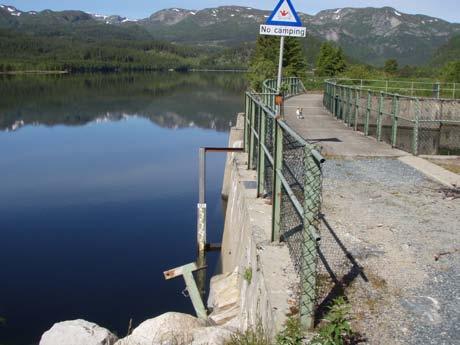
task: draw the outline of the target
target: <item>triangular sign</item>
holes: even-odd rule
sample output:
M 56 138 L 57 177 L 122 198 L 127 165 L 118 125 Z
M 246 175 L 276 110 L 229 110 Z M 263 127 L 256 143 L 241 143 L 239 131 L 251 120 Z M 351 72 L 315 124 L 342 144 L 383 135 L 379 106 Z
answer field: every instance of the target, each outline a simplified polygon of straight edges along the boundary
M 266 23 L 268 25 L 273 25 L 292 26 L 301 27 L 302 25 L 301 21 L 299 17 L 290 0 L 280 0 L 280 1 L 273 12 L 268 19 Z

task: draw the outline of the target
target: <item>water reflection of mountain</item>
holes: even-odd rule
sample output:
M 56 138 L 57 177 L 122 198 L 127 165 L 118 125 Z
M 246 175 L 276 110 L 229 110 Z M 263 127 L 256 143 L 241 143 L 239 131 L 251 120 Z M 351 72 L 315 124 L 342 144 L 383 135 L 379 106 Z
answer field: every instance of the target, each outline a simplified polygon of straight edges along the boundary
M 182 128 L 194 126 L 222 131 L 228 130 L 229 122 L 233 120 L 236 112 L 240 110 L 242 93 L 246 86 L 243 74 L 211 73 L 194 73 L 188 74 L 172 73 L 130 74 L 46 76 L 30 76 L 0 77 L 0 130 L 17 130 L 23 126 L 32 125 L 44 125 L 48 126 L 61 125 L 77 126 L 93 122 L 118 121 L 131 116 L 146 117 L 159 126 L 170 128 Z

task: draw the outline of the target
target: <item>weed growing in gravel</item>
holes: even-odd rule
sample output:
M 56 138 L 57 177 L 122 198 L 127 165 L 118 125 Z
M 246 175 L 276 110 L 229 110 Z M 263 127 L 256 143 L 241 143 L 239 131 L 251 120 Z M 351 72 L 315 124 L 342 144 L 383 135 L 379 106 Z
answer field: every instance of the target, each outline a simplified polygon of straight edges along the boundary
M 290 317 L 287 321 L 283 330 L 277 335 L 276 340 L 276 345 L 301 345 L 303 337 L 302 334 L 300 322 L 299 318 Z
M 327 315 L 324 320 L 324 324 L 319 329 L 318 335 L 312 340 L 311 345 L 347 345 L 353 343 L 354 333 L 351 328 L 350 322 L 348 320 L 351 307 L 345 300 L 343 297 L 335 299 Z

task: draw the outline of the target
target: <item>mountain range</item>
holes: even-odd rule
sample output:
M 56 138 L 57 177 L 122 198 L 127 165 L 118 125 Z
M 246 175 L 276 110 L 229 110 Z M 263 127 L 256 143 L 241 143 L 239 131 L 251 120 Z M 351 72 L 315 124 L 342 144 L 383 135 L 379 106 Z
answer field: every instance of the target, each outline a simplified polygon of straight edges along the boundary
M 258 34 L 258 26 L 266 21 L 270 11 L 238 6 L 225 6 L 200 10 L 173 8 L 161 10 L 144 19 L 131 19 L 117 15 L 90 14 L 80 11 L 66 11 L 56 12 L 51 10 L 24 12 L 12 6 L 0 5 L 0 28 L 33 35 L 57 36 L 75 33 L 87 35 L 89 39 L 106 35 L 131 39 L 145 40 L 152 39 L 210 49 L 234 48 L 253 44 Z M 403 13 L 391 7 L 370 8 L 344 8 L 325 10 L 313 15 L 303 13 L 299 14 L 308 31 L 311 46 L 316 52 L 321 41 L 332 41 L 343 48 L 346 54 L 353 59 L 368 64 L 381 65 L 389 58 L 396 58 L 400 64 L 420 65 L 429 63 L 439 53 L 438 49 L 448 44 L 449 40 L 460 32 L 460 24 L 424 15 L 415 15 Z

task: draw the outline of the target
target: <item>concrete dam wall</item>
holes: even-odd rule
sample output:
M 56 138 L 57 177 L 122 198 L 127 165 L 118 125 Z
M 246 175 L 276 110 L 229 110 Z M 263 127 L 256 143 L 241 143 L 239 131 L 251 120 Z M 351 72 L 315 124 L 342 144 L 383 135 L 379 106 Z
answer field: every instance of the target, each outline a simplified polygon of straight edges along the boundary
M 272 206 L 268 199 L 257 198 L 256 191 L 256 172 L 247 169 L 247 153 L 230 153 L 227 158 L 222 194 L 228 200 L 222 246 L 222 267 L 224 276 L 232 273 L 237 276 L 236 282 L 239 293 L 237 322 L 241 330 L 262 326 L 266 333 L 273 337 L 282 329 L 288 316 L 297 313 L 299 279 L 295 271 L 286 245 L 271 242 L 271 222 Z M 232 128 L 229 141 L 229 147 L 243 147 L 243 115 L 239 113 L 236 127 Z M 213 293 L 213 283 L 211 283 L 211 296 Z

